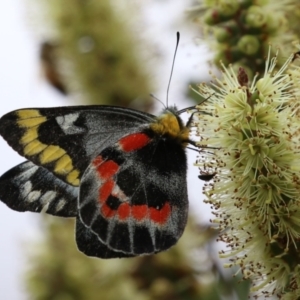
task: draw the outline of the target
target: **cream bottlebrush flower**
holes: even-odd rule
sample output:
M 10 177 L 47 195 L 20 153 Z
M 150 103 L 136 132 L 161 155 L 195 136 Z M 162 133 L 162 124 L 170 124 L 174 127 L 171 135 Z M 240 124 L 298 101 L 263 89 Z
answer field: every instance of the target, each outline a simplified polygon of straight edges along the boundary
M 197 164 L 203 173 L 212 172 L 216 174 L 212 182 L 204 186 L 204 193 L 207 198 L 206 202 L 213 206 L 215 218 L 213 222 L 218 224 L 221 233 L 219 239 L 227 244 L 227 250 L 221 252 L 219 256 L 230 258 L 229 267 L 238 266 L 244 278 L 253 280 L 252 293 L 256 296 L 280 295 L 284 298 L 300 295 L 300 221 L 300 128 L 298 110 L 300 87 L 300 68 L 293 65 L 293 55 L 289 58 L 279 71 L 275 71 L 277 56 L 270 59 L 270 50 L 265 71 L 261 79 L 249 83 L 247 74 L 241 68 L 237 75 L 232 68 L 223 67 L 223 76 L 221 80 L 215 78 L 211 87 L 205 84 L 200 85 L 199 95 L 210 98 L 199 106 L 198 132 L 200 137 L 199 144 L 212 148 L 198 160 Z

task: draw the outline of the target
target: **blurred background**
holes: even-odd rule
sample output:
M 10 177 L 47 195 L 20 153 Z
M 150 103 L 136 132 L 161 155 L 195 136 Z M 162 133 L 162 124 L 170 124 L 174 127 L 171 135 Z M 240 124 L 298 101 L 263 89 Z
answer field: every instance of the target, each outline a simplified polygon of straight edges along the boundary
M 2 5 L 0 13 L 0 28 L 2 41 L 0 51 L 0 115 L 12 110 L 25 107 L 43 107 L 85 104 L 110 104 L 131 107 L 156 114 L 163 109 L 162 104 L 150 97 L 150 92 L 165 104 L 167 89 L 176 42 L 176 32 L 180 31 L 181 37 L 169 94 L 169 106 L 174 104 L 180 109 L 195 104 L 195 98 L 189 88 L 190 84 L 210 81 L 208 61 L 223 59 L 226 63 L 235 62 L 241 57 L 241 48 L 250 58 L 250 64 L 255 65 L 253 73 L 262 70 L 262 60 L 254 60 L 252 55 L 264 55 L 268 39 L 263 36 L 265 44 L 261 47 L 251 40 L 251 45 L 258 45 L 255 49 L 247 47 L 247 40 L 239 44 L 240 49 L 232 48 L 230 54 L 213 56 L 208 44 L 212 47 L 212 39 L 202 39 L 203 27 L 194 21 L 189 8 L 197 4 L 192 1 L 164 0 L 127 1 L 122 4 L 116 0 L 81 1 L 71 0 L 11 0 Z M 179 243 L 169 251 L 154 256 L 126 259 L 101 260 L 87 257 L 77 251 L 74 239 L 74 223 L 70 220 L 29 213 L 16 213 L 0 202 L 0 299 L 24 300 L 31 299 L 47 300 L 126 299 L 148 300 L 158 299 L 248 299 L 248 282 L 238 284 L 239 278 L 233 278 L 234 270 L 224 271 L 218 259 L 218 251 L 223 245 L 215 245 L 216 232 L 210 229 L 209 221 L 212 216 L 208 205 L 203 204 L 202 185 L 198 178 L 199 172 L 193 165 L 196 159 L 196 152 L 189 151 L 188 187 L 190 204 L 190 214 L 189 223 Z M 1 155 L 0 174 L 24 160 L 1 139 L 0 143 Z M 230 45 L 229 31 L 218 31 L 219 43 L 226 38 L 226 45 Z M 233 39 L 231 45 L 236 45 L 238 41 Z M 194 12 L 202 12 L 200 6 Z M 225 50 L 223 43 L 219 49 Z

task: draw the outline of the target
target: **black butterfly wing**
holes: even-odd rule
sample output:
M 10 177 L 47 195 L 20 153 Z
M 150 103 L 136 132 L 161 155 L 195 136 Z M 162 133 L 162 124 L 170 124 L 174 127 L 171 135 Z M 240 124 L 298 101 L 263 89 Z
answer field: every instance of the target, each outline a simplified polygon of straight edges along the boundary
M 114 143 L 123 136 L 139 126 L 151 122 L 155 117 L 146 113 L 126 108 L 107 106 L 75 106 L 73 107 L 37 108 L 23 109 L 11 112 L 3 116 L 0 120 L 0 133 L 10 146 L 20 154 L 37 165 L 42 166 L 47 169 L 65 182 L 74 186 L 78 186 L 80 182 L 80 178 L 93 157 L 103 149 Z
M 77 218 L 76 223 L 76 241 L 78 249 L 86 255 L 94 257 L 99 257 L 104 259 L 109 258 L 117 258 L 130 257 L 134 257 L 135 255 L 126 254 L 121 252 L 117 252 L 109 248 L 103 243 L 99 240 L 98 236 L 94 233 L 81 222 L 80 218 Z
M 91 239 L 91 232 L 99 238 L 99 251 L 94 248 L 93 256 L 97 256 L 102 258 L 131 256 L 156 253 L 167 249 L 174 245 L 182 234 L 187 220 L 188 204 L 186 180 L 186 154 L 183 146 L 174 139 L 143 133 L 138 133 L 125 136 L 114 145 L 103 150 L 91 163 L 82 177 L 79 199 L 79 213 L 80 221 L 87 227 L 88 231 L 81 230 L 76 232 L 76 239 L 80 250 L 88 255 L 92 251 L 85 248 L 82 242 L 85 231 L 90 234 L 86 239 Z
M 59 179 L 46 169 L 45 169 L 34 164 L 31 162 L 27 161 L 16 166 L 8 171 L 0 177 L 0 200 L 13 210 L 22 212 L 26 211 L 37 212 L 43 211 L 49 214 L 64 217 L 73 217 L 77 216 L 77 208 L 78 188 L 67 184 Z

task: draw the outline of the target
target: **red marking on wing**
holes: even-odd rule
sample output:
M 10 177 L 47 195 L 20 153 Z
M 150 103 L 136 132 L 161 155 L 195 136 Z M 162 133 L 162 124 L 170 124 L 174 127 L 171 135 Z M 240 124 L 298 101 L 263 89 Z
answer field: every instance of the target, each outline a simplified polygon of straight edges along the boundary
M 99 189 L 99 197 L 98 199 L 100 203 L 104 203 L 108 198 L 110 194 L 111 194 L 115 184 L 116 183 L 112 180 L 107 180 Z
M 149 143 L 150 139 L 146 134 L 142 133 L 134 133 L 136 134 L 131 134 L 122 138 L 119 140 L 119 144 L 121 147 L 123 151 L 128 152 L 134 151 L 139 149 L 143 147 Z
M 102 216 L 106 218 L 110 218 L 114 216 L 115 216 L 116 212 L 116 210 L 111 209 L 109 206 L 104 203 L 102 207 L 101 208 L 101 212 Z
M 169 217 L 171 212 L 171 208 L 169 202 L 166 202 L 163 207 L 159 210 L 156 209 L 152 207 L 150 207 L 150 218 L 153 222 L 158 223 L 161 225 L 164 225 Z
M 118 172 L 119 168 L 119 165 L 115 162 L 111 160 L 107 160 L 109 161 L 106 161 L 97 166 L 97 172 L 99 177 L 103 180 L 107 179 L 111 177 Z M 94 160 L 95 161 L 97 158 Z
M 133 205 L 132 208 L 131 212 L 134 219 L 138 220 L 136 221 L 141 221 L 143 219 L 147 216 L 148 208 L 148 206 L 146 205 Z
M 102 155 L 101 157 L 100 155 L 96 157 L 93 161 L 94 162 L 92 162 L 95 167 L 97 167 L 105 161 L 103 160 Z
M 125 220 L 129 217 L 130 213 L 130 209 L 131 209 L 130 205 L 126 202 L 127 203 L 123 203 L 118 207 L 118 211 L 119 219 L 121 220 Z

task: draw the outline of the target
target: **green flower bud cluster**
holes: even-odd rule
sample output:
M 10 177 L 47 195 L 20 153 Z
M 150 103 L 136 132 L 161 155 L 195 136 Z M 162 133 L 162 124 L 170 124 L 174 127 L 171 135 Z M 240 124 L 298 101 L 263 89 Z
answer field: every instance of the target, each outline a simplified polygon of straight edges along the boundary
M 218 1 L 214 0 L 206 0 L 199 7 L 194 9 L 194 15 L 196 15 L 196 21 L 203 26 L 204 32 L 209 33 L 214 37 L 210 42 L 212 47 L 215 52 L 214 61 L 218 65 L 220 60 L 226 65 L 230 63 L 236 71 L 240 67 L 246 70 L 251 79 L 257 72 L 262 74 L 264 69 L 264 59 L 267 55 L 270 43 L 275 52 L 278 47 L 282 56 L 286 59 L 291 52 L 292 46 L 291 42 L 296 39 L 296 34 L 291 28 L 289 21 L 289 16 L 294 8 L 295 0 L 266 0 L 260 1 L 250 0 L 234 1 L 222 0 Z M 280 68 L 284 61 L 278 61 L 277 67 Z M 272 55 L 276 55 L 273 51 Z

